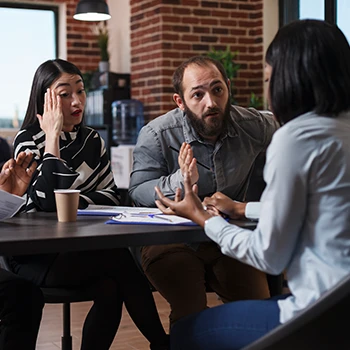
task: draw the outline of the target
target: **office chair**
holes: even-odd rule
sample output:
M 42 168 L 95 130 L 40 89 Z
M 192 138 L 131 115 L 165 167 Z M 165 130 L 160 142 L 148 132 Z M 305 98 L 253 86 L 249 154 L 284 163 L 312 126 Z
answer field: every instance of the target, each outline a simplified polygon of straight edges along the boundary
M 41 288 L 44 296 L 45 303 L 52 303 L 54 304 L 59 303 L 63 303 L 63 334 L 61 338 L 61 350 L 72 350 L 71 322 L 70 304 L 74 302 L 82 302 L 94 300 L 95 290 L 96 285 L 86 285 L 88 286 L 74 287 L 71 288 L 67 287 L 56 287 L 58 288 L 45 287 Z M 12 272 L 9 264 L 6 257 L 0 255 L 0 267 L 8 271 Z
M 350 349 L 350 343 L 348 319 L 350 311 L 350 275 L 348 275 L 312 305 L 307 308 L 294 318 L 270 332 L 260 339 L 242 349 L 243 350 L 330 350 L 334 349 L 339 350 L 346 350 Z

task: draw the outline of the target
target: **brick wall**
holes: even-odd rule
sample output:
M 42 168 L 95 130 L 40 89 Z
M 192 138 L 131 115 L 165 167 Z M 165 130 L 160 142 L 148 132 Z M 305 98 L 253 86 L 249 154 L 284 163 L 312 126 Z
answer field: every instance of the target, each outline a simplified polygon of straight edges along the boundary
M 75 12 L 76 6 L 79 0 L 41 0 L 40 3 L 50 5 L 60 3 L 66 3 L 67 38 L 67 60 L 75 64 L 83 72 L 97 70 L 100 59 L 100 52 L 97 44 L 96 37 L 91 30 L 95 22 L 87 22 L 74 20 L 73 16 Z M 28 2 L 36 3 L 36 0 L 25 0 Z
M 141 100 L 144 104 L 145 120 L 149 121 L 175 107 L 172 97 L 173 91 L 171 80 L 174 69 L 185 59 L 194 55 L 206 53 L 212 48 L 216 50 L 225 50 L 228 45 L 232 51 L 240 51 L 235 60 L 240 66 L 234 85 L 234 96 L 237 104 L 248 107 L 251 91 L 262 97 L 263 89 L 263 0 L 231 0 L 211 1 L 189 0 L 130 0 L 131 10 L 131 67 L 132 97 Z

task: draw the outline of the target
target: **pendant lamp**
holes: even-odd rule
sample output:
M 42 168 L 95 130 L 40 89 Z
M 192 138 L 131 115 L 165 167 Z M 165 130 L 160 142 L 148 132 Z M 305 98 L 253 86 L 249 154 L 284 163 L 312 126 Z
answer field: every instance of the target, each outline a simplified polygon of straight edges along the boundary
M 111 18 L 108 7 L 107 3 L 103 0 L 80 0 L 77 5 L 75 14 L 73 17 L 74 19 L 82 21 L 103 21 L 107 20 Z

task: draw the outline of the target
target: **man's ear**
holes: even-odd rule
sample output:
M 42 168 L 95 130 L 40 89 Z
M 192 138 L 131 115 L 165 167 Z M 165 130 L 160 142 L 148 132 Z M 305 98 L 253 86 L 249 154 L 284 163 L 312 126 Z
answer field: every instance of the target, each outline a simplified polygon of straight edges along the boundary
M 179 94 L 176 93 L 173 95 L 173 99 L 174 101 L 177 105 L 182 111 L 185 109 L 184 103 L 182 99 Z

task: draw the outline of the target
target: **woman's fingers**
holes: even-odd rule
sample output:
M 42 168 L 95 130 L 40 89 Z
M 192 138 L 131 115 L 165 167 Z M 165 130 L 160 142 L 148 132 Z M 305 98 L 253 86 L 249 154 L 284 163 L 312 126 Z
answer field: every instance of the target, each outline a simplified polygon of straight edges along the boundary
M 31 161 L 33 157 L 33 153 L 27 153 L 23 151 L 19 153 L 16 159 L 16 164 L 20 166 L 27 167 Z
M 29 166 L 31 167 L 26 168 L 26 171 L 29 176 L 32 176 L 35 171 L 37 167 L 37 162 L 35 161 L 33 161 L 31 165 Z
M 24 152 L 20 152 L 17 157 L 16 160 L 16 164 L 22 166 L 22 165 L 26 158 L 26 153 Z
M 166 212 L 168 208 L 164 206 L 160 200 L 156 200 L 155 202 L 157 207 L 164 213 L 166 213 Z
M 155 188 L 155 190 L 159 198 L 159 200 L 163 205 L 164 207 L 164 205 L 168 207 L 170 207 L 173 201 L 166 197 L 164 195 L 161 191 L 157 185 Z M 165 206 L 164 208 L 166 209 Z
M 48 112 L 50 108 L 50 89 L 47 89 L 47 90 L 44 96 L 44 114 Z
M 2 171 L 13 169 L 15 165 L 15 160 L 11 158 L 11 159 L 4 163 L 3 167 L 0 170 L 0 171 L 4 172 Z
M 55 109 L 57 108 L 57 98 L 54 90 L 51 90 L 51 100 L 52 108 Z
M 61 111 L 61 96 L 57 95 L 56 97 L 57 105 L 58 110 Z
M 34 157 L 34 153 L 30 152 L 31 153 L 21 152 L 20 152 L 17 157 L 16 160 L 16 164 L 20 166 L 25 169 L 27 169 L 31 163 Z M 34 163 L 36 164 L 36 162 L 32 162 Z M 36 169 L 36 165 L 35 166 Z

